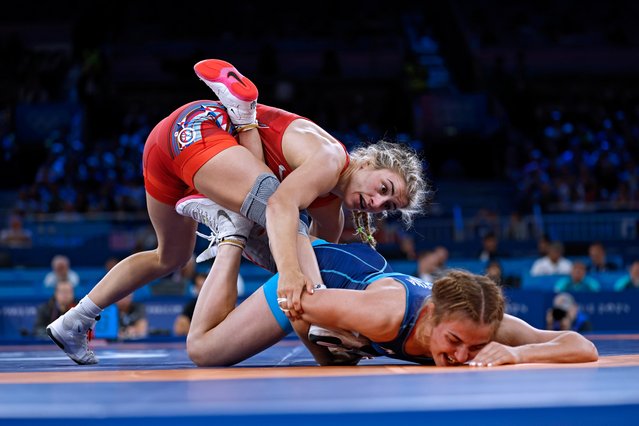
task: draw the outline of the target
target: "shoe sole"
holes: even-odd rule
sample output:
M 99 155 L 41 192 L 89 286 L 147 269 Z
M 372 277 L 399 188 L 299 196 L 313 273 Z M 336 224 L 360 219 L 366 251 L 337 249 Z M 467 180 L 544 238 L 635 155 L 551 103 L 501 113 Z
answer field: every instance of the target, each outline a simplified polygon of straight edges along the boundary
M 312 342 L 318 345 L 329 347 L 336 347 L 342 345 L 342 340 L 336 337 L 332 336 L 321 336 L 313 334 L 309 334 L 308 338 Z
M 231 64 L 222 60 L 210 59 L 198 62 L 194 67 L 195 72 L 199 78 L 208 83 L 219 83 L 225 86 L 232 95 L 241 100 L 249 102 L 257 99 L 259 94 L 256 86 L 248 78 L 244 76 Z
M 206 202 L 204 203 L 208 205 L 211 205 L 211 200 L 210 200 L 206 197 L 202 195 L 192 195 L 183 198 L 177 201 L 175 207 L 176 211 L 180 214 L 183 209 L 183 205 L 189 201 L 194 200 L 205 200 L 209 202 L 208 204 Z
M 88 365 L 85 363 L 79 362 L 79 361 L 69 355 L 66 351 L 64 346 L 54 335 L 51 329 L 52 328 L 47 327 L 46 330 L 47 334 L 50 338 L 60 349 L 64 351 L 67 356 L 77 364 L 80 365 Z

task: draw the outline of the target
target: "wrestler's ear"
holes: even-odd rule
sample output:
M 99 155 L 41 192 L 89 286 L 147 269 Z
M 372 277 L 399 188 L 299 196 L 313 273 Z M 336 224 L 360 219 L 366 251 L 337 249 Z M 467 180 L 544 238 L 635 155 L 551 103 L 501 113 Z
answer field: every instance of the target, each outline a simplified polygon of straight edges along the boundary
M 430 319 L 434 318 L 435 312 L 435 304 L 432 300 L 428 300 L 426 304 L 426 314 L 428 318 L 429 319 Z

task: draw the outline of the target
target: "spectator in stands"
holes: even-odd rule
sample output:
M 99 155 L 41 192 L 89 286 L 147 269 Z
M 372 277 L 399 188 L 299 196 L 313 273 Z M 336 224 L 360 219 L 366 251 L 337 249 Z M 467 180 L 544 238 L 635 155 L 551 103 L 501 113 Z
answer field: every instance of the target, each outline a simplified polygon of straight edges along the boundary
M 572 269 L 572 262 L 563 256 L 564 250 L 563 244 L 559 241 L 553 241 L 548 248 L 548 254 L 534 261 L 530 271 L 531 276 L 550 275 L 560 274 L 569 275 Z
M 615 263 L 608 260 L 605 248 L 602 242 L 594 242 L 590 244 L 588 251 L 589 260 L 588 265 L 588 273 L 594 273 L 614 271 L 619 270 L 619 266 Z
M 54 287 L 59 280 L 69 280 L 75 288 L 80 283 L 79 275 L 70 267 L 70 259 L 64 255 L 57 255 L 52 258 L 51 265 L 51 271 L 46 274 L 43 282 L 45 287 Z
M 482 262 L 487 262 L 500 259 L 507 256 L 499 250 L 499 240 L 497 234 L 492 231 L 488 231 L 482 238 L 482 247 L 479 253 L 478 257 Z
M 0 245 L 12 248 L 29 248 L 32 244 L 32 234 L 30 230 L 24 228 L 22 218 L 16 214 L 11 214 L 8 220 L 8 227 L 4 229 L 0 232 Z
M 116 302 L 119 318 L 119 327 L 118 338 L 122 340 L 139 339 L 147 337 L 148 333 L 148 321 L 146 317 L 146 310 L 144 304 L 133 301 L 133 293 L 131 293 Z
M 374 234 L 375 239 L 377 242 L 377 250 L 381 252 L 386 258 L 395 259 L 416 259 L 415 243 L 412 235 L 404 230 L 397 221 L 387 217 L 375 217 Z
M 433 249 L 420 252 L 417 259 L 417 268 L 415 275 L 428 282 L 433 282 L 446 274 L 447 267 L 446 265 L 449 255 L 448 249 L 443 246 L 438 246 Z
M 37 337 L 42 338 L 47 338 L 46 329 L 47 325 L 66 312 L 78 302 L 74 294 L 74 285 L 68 280 L 60 280 L 56 282 L 53 296 L 46 302 L 38 307 L 36 317 L 33 334 Z
M 516 210 L 510 213 L 509 220 L 504 230 L 504 234 L 505 238 L 512 240 L 520 241 L 524 241 L 530 239 L 530 224 L 528 219 L 523 216 L 521 212 Z
M 107 272 L 111 270 L 120 260 L 119 258 L 115 257 L 108 257 L 104 264 L 104 270 Z
M 439 278 L 445 275 L 448 269 L 447 264 L 449 257 L 449 250 L 444 246 L 440 245 L 435 247 L 434 252 L 436 257 L 437 263 L 437 270 L 436 277 Z
M 499 216 L 495 211 L 489 208 L 481 207 L 471 219 L 471 224 L 475 236 L 483 239 L 487 235 L 491 233 L 497 233 L 499 229 Z
M 555 284 L 554 290 L 556 293 L 563 292 L 596 292 L 600 291 L 601 287 L 600 283 L 595 279 L 587 275 L 587 268 L 585 263 L 580 261 L 574 261 L 571 270 L 569 277 L 560 277 Z
M 207 273 L 199 272 L 194 276 L 192 289 L 191 290 L 193 296 L 191 300 L 186 303 L 183 308 L 182 313 L 177 316 L 174 322 L 173 329 L 174 335 L 179 336 L 186 336 L 188 333 L 199 293 L 207 277 Z M 241 275 L 238 274 L 237 289 L 240 296 L 244 294 L 244 281 Z
M 196 273 L 196 260 L 195 255 L 192 255 L 189 261 L 181 268 L 160 279 L 157 283 L 152 286 L 151 289 L 153 295 L 175 295 L 180 296 L 184 295 L 192 284 Z
M 540 257 L 547 256 L 552 241 L 548 234 L 544 233 L 542 234 L 541 234 L 537 240 L 537 250 Z
M 485 275 L 492 279 L 495 283 L 499 285 L 503 288 L 520 288 L 520 281 L 517 277 L 510 275 L 504 275 L 503 270 L 501 263 L 497 260 L 492 260 L 486 265 Z
M 628 274 L 620 278 L 615 282 L 614 287 L 614 291 L 626 291 L 639 290 L 639 260 L 635 260 L 628 269 Z
M 438 265 L 438 259 L 436 253 L 432 250 L 427 250 L 420 253 L 417 260 L 417 276 L 421 279 L 427 282 L 434 282 L 437 278 L 437 274 L 439 270 Z
M 182 313 L 177 316 L 174 322 L 173 329 L 174 335 L 179 336 L 186 336 L 189 330 L 198 295 L 206 279 L 207 273 L 197 273 L 194 278 L 193 292 L 194 292 L 193 298 L 183 306 Z
M 567 293 L 558 293 L 553 300 L 553 307 L 547 310 L 546 317 L 547 329 L 555 331 L 566 330 L 570 330 L 578 332 L 585 332 L 593 330 L 588 314 L 582 311 L 571 294 Z

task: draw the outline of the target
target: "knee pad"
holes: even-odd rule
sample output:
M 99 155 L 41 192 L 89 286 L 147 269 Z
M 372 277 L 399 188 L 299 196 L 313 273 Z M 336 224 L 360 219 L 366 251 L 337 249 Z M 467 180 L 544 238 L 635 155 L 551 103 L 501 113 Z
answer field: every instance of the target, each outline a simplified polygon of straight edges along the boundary
M 276 191 L 280 183 L 274 175 L 265 173 L 257 177 L 251 189 L 244 200 L 240 209 L 240 213 L 249 219 L 265 228 L 266 226 L 266 208 L 268 200 L 272 194 Z
M 249 219 L 265 228 L 266 228 L 266 208 L 268 200 L 278 188 L 280 183 L 274 175 L 265 173 L 257 177 L 251 189 L 242 204 L 240 209 L 240 213 Z M 306 220 L 308 220 L 308 215 L 303 211 L 300 215 L 300 220 L 298 226 L 298 233 L 308 236 L 308 225 L 302 220 L 303 214 L 306 215 Z

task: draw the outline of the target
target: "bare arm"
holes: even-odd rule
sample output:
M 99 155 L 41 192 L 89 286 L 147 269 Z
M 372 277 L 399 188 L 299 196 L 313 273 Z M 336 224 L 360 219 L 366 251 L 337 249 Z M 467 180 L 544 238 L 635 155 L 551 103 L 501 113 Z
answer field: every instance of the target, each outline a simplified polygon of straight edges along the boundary
M 365 290 L 335 289 L 324 289 L 316 291 L 313 295 L 304 294 L 302 299 L 304 310 L 302 320 L 309 323 L 331 328 L 339 328 L 360 333 L 374 341 L 389 341 L 397 335 L 405 310 L 405 291 L 403 287 L 392 279 L 384 278 L 372 284 Z
M 330 289 L 317 290 L 313 295 L 303 294 L 303 300 L 304 312 L 301 319 L 292 321 L 293 328 L 319 365 L 354 365 L 358 360 L 349 357 L 345 358 L 334 355 L 325 347 L 317 345 L 307 339 L 310 323 L 330 328 L 338 328 L 355 331 L 373 340 L 380 341 L 390 340 L 397 335 L 404 314 L 405 296 L 404 289 L 392 280 L 384 279 L 370 286 L 367 290 Z
M 315 136 L 306 141 L 307 145 L 304 155 L 300 154 L 293 164 L 299 164 L 289 176 L 285 178 L 273 195 L 269 199 L 266 212 L 267 220 L 267 232 L 270 237 L 270 247 L 280 275 L 278 283 L 278 296 L 287 298 L 292 317 L 299 316 L 301 308 L 300 298 L 305 287 L 308 292 L 312 289 L 313 283 L 302 274 L 295 243 L 299 218 L 299 209 L 305 209 L 317 197 L 330 191 L 336 184 L 341 168 L 340 158 L 335 155 L 335 149 L 332 145 L 320 143 Z
M 505 315 L 494 340 L 482 349 L 472 361 L 470 365 L 482 366 L 527 363 L 575 363 L 596 361 L 598 357 L 597 349 L 593 343 L 578 333 L 571 331 L 550 331 L 537 329 L 520 319 L 510 315 Z

